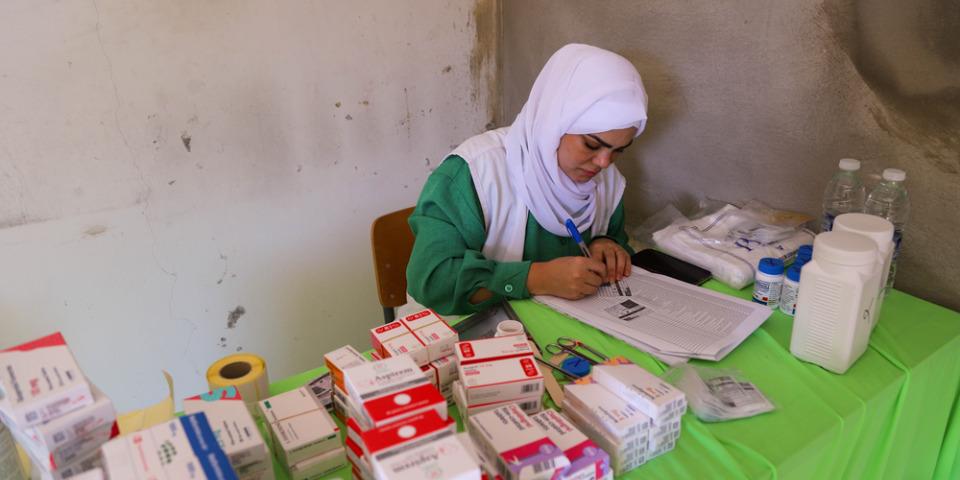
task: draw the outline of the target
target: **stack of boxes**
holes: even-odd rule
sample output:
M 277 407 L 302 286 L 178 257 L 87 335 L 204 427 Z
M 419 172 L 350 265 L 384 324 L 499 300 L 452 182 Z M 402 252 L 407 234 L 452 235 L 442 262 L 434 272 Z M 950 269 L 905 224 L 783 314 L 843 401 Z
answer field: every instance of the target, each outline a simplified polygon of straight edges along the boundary
M 266 445 L 238 389 L 232 386 L 217 389 L 207 393 L 185 399 L 183 403 L 184 414 L 205 413 L 214 435 L 240 480 L 273 480 L 273 464 Z
M 599 365 L 593 368 L 589 383 L 566 385 L 563 406 L 564 413 L 579 426 L 590 438 L 610 455 L 613 468 L 617 475 L 635 468 L 656 457 L 673 449 L 680 434 L 681 418 L 686 409 L 686 400 L 683 392 L 638 366 L 631 364 Z
M 209 480 L 234 480 L 238 478 L 225 453 L 220 447 L 204 413 L 188 415 L 111 440 L 102 447 L 103 464 L 109 479 L 182 479 Z
M 0 418 L 31 458 L 37 476 L 43 479 L 61 479 L 92 469 L 101 464 L 100 447 L 117 434 L 115 410 L 110 400 L 86 380 L 61 334 L 56 333 L 25 344 L 0 351 Z
M 340 442 L 339 428 L 329 414 L 306 386 L 262 400 L 258 404 L 259 411 L 268 429 L 271 449 L 278 460 L 289 473 L 292 480 L 303 480 L 318 477 L 342 467 L 346 464 L 346 453 Z
M 347 409 L 347 395 L 344 384 L 343 375 L 343 370 L 366 363 L 366 359 L 349 344 L 324 355 L 324 360 L 332 378 L 333 412 L 345 425 L 349 416 Z
M 548 409 L 530 417 L 547 435 L 550 440 L 560 448 L 570 464 L 561 474 L 560 479 L 593 480 L 612 480 L 613 475 L 608 454 L 598 446 L 578 429 L 567 419 L 553 409 Z
M 372 358 L 379 360 L 401 355 L 408 355 L 413 360 L 447 400 L 451 400 L 453 396 L 452 384 L 456 377 L 456 362 L 453 356 L 454 346 L 458 339 L 458 333 L 433 311 L 426 309 L 404 316 L 393 322 L 371 329 L 371 344 L 373 348 Z
M 544 430 L 539 426 L 515 403 L 472 414 L 467 423 L 468 431 L 481 457 L 491 460 L 497 474 L 508 480 L 548 480 L 560 477 L 564 471 L 568 469 L 570 462 L 558 445 L 552 441 Z
M 343 370 L 343 380 L 346 391 L 347 431 L 346 447 L 354 478 L 367 479 L 422 479 L 428 471 L 432 478 L 480 478 L 480 468 L 454 436 L 455 423 L 447 416 L 447 403 L 436 387 L 423 373 L 420 367 L 410 355 L 394 355 L 379 361 L 365 363 Z
M 454 382 L 453 393 L 458 409 L 465 421 L 476 413 L 516 403 L 526 414 L 534 414 L 540 412 L 542 406 L 541 399 L 543 391 L 543 377 L 537 365 L 531 346 L 524 335 L 512 335 L 471 341 L 457 342 L 455 350 L 459 381 Z

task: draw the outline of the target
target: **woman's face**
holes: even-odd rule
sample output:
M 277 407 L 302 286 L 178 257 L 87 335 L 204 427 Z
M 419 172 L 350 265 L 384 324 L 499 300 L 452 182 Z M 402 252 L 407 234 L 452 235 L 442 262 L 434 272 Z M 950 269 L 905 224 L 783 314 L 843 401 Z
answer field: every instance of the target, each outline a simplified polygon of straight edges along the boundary
M 617 155 L 632 143 L 636 130 L 635 126 L 627 128 L 589 134 L 566 134 L 562 136 L 557 152 L 557 156 L 560 169 L 575 182 L 581 183 L 591 180 L 594 176 L 613 163 Z

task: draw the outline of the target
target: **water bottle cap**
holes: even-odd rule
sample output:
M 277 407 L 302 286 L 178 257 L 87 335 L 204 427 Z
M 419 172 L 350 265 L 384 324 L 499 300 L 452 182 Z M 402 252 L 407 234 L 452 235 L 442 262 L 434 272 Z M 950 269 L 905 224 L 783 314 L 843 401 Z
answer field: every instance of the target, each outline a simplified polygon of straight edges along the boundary
M 779 258 L 766 257 L 761 259 L 758 265 L 758 270 L 763 273 L 771 275 L 780 275 L 784 273 L 784 262 Z
M 846 171 L 858 171 L 861 165 L 859 160 L 850 158 L 844 158 L 839 161 L 839 169 Z
M 790 280 L 795 282 L 799 282 L 801 271 L 802 265 L 795 264 L 788 269 L 787 268 L 786 274 L 786 278 Z
M 888 168 L 883 170 L 882 178 L 887 181 L 904 181 L 906 177 L 906 174 L 904 170 L 893 168 Z
M 876 261 L 878 248 L 876 243 L 868 237 L 850 232 L 831 231 L 819 234 L 815 238 L 814 244 L 815 260 L 839 265 L 852 266 L 858 266 L 867 265 Z

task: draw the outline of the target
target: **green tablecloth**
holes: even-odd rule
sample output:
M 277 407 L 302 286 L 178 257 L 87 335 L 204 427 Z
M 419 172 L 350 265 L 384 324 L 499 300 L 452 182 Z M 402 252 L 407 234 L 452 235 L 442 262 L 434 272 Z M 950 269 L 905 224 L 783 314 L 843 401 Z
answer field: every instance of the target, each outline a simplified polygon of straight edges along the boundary
M 960 314 L 894 290 L 887 298 L 867 352 L 842 376 L 796 359 L 788 352 L 793 318 L 778 312 L 716 366 L 737 368 L 775 403 L 778 410 L 756 417 L 722 423 L 702 423 L 690 411 L 683 417 L 682 430 L 676 449 L 626 474 L 623 478 L 665 479 L 744 478 L 823 479 L 843 478 L 960 479 Z M 610 356 L 622 355 L 657 374 L 664 372 L 664 366 L 649 355 L 603 333 L 531 301 L 513 302 L 514 308 L 538 343 L 545 345 L 561 335 L 575 337 Z M 272 384 L 271 394 L 296 388 L 325 370 L 320 368 Z M 706 287 L 746 299 L 751 292 L 731 290 L 712 280 Z M 350 478 L 348 467 L 329 477 Z M 286 473 L 276 467 L 277 479 L 287 479 Z

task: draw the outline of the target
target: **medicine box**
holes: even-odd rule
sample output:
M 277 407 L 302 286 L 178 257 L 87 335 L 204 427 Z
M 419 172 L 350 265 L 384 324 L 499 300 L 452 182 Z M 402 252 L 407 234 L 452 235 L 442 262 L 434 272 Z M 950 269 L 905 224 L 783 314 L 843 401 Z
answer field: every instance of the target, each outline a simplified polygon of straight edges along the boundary
M 456 357 L 452 354 L 432 361 L 427 365 L 422 368 L 425 374 L 437 388 L 442 390 L 444 387 L 450 385 L 454 380 L 458 378 L 458 373 Z
M 609 456 L 589 438 L 568 420 L 552 408 L 530 417 L 563 452 L 570 462 L 570 466 L 563 472 L 562 479 L 592 480 L 612 479 L 613 473 L 611 469 Z
M 45 423 L 22 429 L 23 436 L 32 444 L 35 450 L 49 454 L 54 452 L 60 447 L 74 442 L 79 438 L 96 431 L 102 431 L 106 426 L 109 431 L 113 426 L 116 419 L 116 413 L 112 401 L 91 383 L 91 391 L 93 398 L 92 404 L 51 420 Z
M 96 452 L 102 445 L 118 434 L 113 423 L 103 424 L 93 430 L 89 430 L 79 436 L 75 436 L 69 441 L 56 446 L 50 451 L 30 439 L 23 436 L 21 432 L 14 430 L 13 435 L 32 459 L 33 463 L 50 472 L 59 472 L 63 466 L 75 463 L 92 452 Z
M 541 394 L 536 394 L 529 397 L 499 401 L 480 403 L 473 405 L 468 404 L 465 398 L 464 390 L 460 381 L 454 381 L 451 385 L 452 393 L 455 403 L 462 418 L 466 420 L 469 416 L 479 412 L 485 411 L 512 404 L 516 404 L 528 415 L 539 413 L 542 409 Z
M 480 479 L 480 467 L 472 458 L 456 437 L 454 421 L 440 418 L 435 412 L 429 411 L 386 426 L 364 432 L 363 437 L 364 450 L 376 478 L 396 480 L 422 480 L 429 471 L 432 478 L 455 479 Z
M 483 456 L 496 462 L 499 474 L 506 478 L 514 480 L 541 479 L 551 479 L 569 466 L 569 462 L 560 449 L 517 405 L 513 404 L 472 415 L 467 423 L 469 432 L 476 446 Z
M 458 342 L 454 350 L 459 364 L 468 363 L 480 360 L 489 360 L 529 355 L 533 355 L 533 350 L 526 338 L 518 335 L 508 336 Z
M 92 404 L 94 400 L 91 390 L 60 332 L 27 343 L 0 351 L 0 412 L 15 426 L 22 429 L 45 422 Z
M 570 404 L 589 419 L 597 422 L 606 430 L 619 439 L 625 439 L 648 434 L 651 423 L 650 418 L 642 412 L 635 406 L 599 384 L 567 384 L 565 388 L 564 402 Z
M 465 398 L 469 405 L 502 401 L 514 400 L 542 394 L 543 388 L 543 377 L 532 355 L 527 355 L 500 359 L 463 361 L 458 367 L 459 377 L 465 392 Z
M 400 320 L 407 328 L 427 350 L 429 361 L 433 361 L 453 354 L 454 346 L 459 339 L 459 334 L 432 310 L 427 309 L 401 317 Z
M 442 419 L 447 417 L 447 403 L 436 387 L 427 380 L 420 368 L 408 355 L 383 359 L 377 362 L 370 362 L 344 370 L 344 377 L 348 395 L 359 410 L 359 421 L 364 428 L 378 427 L 406 417 L 418 414 L 428 410 L 436 410 Z
M 401 321 L 397 320 L 375 328 L 371 330 L 371 344 L 381 360 L 402 355 L 408 355 L 419 367 L 429 363 L 429 352 L 425 346 Z
M 591 371 L 593 380 L 636 406 L 644 413 L 655 421 L 676 411 L 685 411 L 687 405 L 684 393 L 663 380 L 635 364 L 626 365 L 598 365 Z
M 339 429 L 325 409 L 318 409 L 285 419 L 270 425 L 274 437 L 275 453 L 284 465 L 292 466 L 309 458 L 334 449 L 339 446 Z
M 347 462 L 345 449 L 338 445 L 336 448 L 329 451 L 304 460 L 289 467 L 289 473 L 292 480 L 303 480 L 319 478 L 329 473 L 344 466 Z
M 265 465 L 270 459 L 266 445 L 238 389 L 234 386 L 228 386 L 183 400 L 183 410 L 185 414 L 204 412 L 217 440 L 235 469 L 257 470 L 259 466 Z
M 366 362 L 366 359 L 356 350 L 351 345 L 346 345 L 324 355 L 324 362 L 332 376 L 334 385 L 344 390 L 343 377 L 343 370 Z
M 297 389 L 282 393 L 258 402 L 258 407 L 264 420 L 268 423 L 275 423 L 281 420 L 305 413 L 317 409 L 323 408 L 305 386 Z

